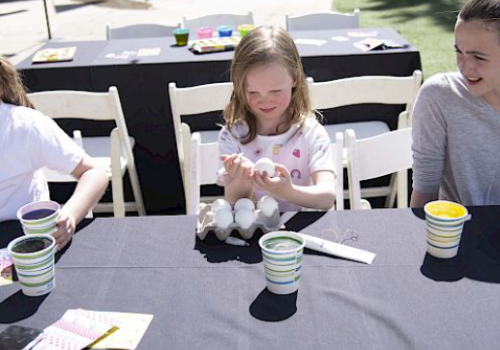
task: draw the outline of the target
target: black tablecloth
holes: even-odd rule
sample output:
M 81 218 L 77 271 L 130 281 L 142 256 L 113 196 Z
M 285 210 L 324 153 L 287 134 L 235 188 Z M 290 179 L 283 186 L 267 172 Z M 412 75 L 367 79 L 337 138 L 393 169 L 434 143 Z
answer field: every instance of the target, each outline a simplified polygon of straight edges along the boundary
M 21 293 L 17 284 L 0 287 L 0 332 L 11 323 L 43 329 L 61 317 L 67 309 L 81 308 L 99 311 L 133 312 L 154 314 L 154 318 L 138 349 L 342 349 L 498 349 L 500 338 L 497 325 L 500 320 L 500 265 L 500 207 L 471 207 L 472 220 L 466 223 L 458 256 L 447 261 L 426 256 L 425 228 L 421 210 L 397 209 L 333 212 L 303 212 L 288 221 L 287 228 L 371 251 L 378 254 L 371 266 L 305 250 L 299 292 L 288 296 L 276 296 L 266 291 L 263 268 L 255 234 L 249 247 L 234 247 L 219 243 L 211 233 L 204 242 L 195 239 L 196 217 L 179 216 L 112 219 L 96 219 L 78 232 L 68 249 L 58 256 L 56 267 L 56 289 L 46 297 L 28 298 Z M 0 223 L 0 248 L 21 231 L 17 222 Z
M 168 94 L 168 82 L 175 82 L 181 87 L 229 81 L 229 70 L 233 52 L 224 52 L 200 55 L 193 54 L 185 47 L 174 47 L 174 38 L 150 38 L 113 40 L 105 42 L 50 42 L 42 48 L 77 46 L 75 59 L 70 62 L 31 64 L 31 56 L 17 66 L 24 76 L 26 85 L 32 92 L 63 89 L 91 91 L 106 91 L 111 84 L 118 87 L 130 135 L 136 138 L 135 155 L 142 189 L 148 213 L 184 213 L 185 204 Z M 333 41 L 330 37 L 345 36 L 350 32 L 372 34 L 373 29 L 291 32 L 294 39 L 322 39 L 327 41 L 321 46 L 298 44 L 298 48 L 303 61 L 305 72 L 317 82 L 362 75 L 391 75 L 400 76 L 411 75 L 414 70 L 421 68 L 419 52 L 392 29 L 375 29 L 379 38 L 389 39 L 406 46 L 405 48 L 381 51 L 364 52 L 351 45 L 363 37 L 350 37 L 348 41 Z M 340 108 L 325 112 L 325 119 L 331 123 L 352 120 L 382 120 L 387 122 L 391 128 L 395 128 L 400 107 L 383 107 L 379 105 L 363 105 L 353 108 Z M 111 123 L 103 130 L 102 124 L 69 121 L 57 121 L 68 132 L 77 126 L 85 135 L 100 135 L 111 130 Z M 117 59 L 105 58 L 112 54 L 122 54 L 127 51 L 134 52 L 146 48 L 161 48 L 160 55 L 150 57 L 139 57 L 132 55 L 127 59 Z M 202 116 L 191 128 L 195 131 L 216 128 L 215 123 L 221 121 L 220 113 Z

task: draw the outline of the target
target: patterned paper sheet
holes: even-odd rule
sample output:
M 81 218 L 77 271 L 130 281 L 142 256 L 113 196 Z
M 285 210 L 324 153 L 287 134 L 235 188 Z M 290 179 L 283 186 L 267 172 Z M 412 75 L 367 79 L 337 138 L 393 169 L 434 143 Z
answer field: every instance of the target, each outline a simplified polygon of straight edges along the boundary
M 88 311 L 80 309 L 76 310 L 68 310 L 60 320 L 45 329 L 42 341 L 35 346 L 32 350 L 81 350 L 93 343 L 111 331 L 114 327 L 115 321 L 103 315 Z
M 12 276 L 12 268 L 13 262 L 11 257 L 7 249 L 1 249 L 0 252 L 0 286 L 12 284 L 13 283 Z

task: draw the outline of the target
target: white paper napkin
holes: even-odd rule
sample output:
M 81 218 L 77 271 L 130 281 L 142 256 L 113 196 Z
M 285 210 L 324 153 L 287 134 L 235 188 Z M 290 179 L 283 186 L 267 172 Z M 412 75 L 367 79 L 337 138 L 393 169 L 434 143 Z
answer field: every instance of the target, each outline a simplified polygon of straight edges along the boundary
M 298 233 L 305 241 L 305 247 L 309 249 L 332 255 L 347 259 L 364 263 L 371 264 L 376 255 L 376 254 L 363 250 L 351 247 L 341 244 L 322 239 L 322 238 L 311 236 L 306 234 Z

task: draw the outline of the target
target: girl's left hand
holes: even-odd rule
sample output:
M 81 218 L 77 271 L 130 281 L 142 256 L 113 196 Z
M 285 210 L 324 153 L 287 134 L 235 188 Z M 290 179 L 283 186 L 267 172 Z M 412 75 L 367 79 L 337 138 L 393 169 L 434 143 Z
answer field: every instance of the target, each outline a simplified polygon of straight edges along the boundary
M 56 223 L 58 230 L 52 235 L 56 239 L 57 249 L 59 252 L 63 247 L 67 245 L 72 238 L 76 227 L 76 223 L 74 217 L 68 213 L 64 212 L 64 209 L 61 209 L 59 216 L 57 219 Z
M 286 167 L 280 164 L 275 163 L 275 169 L 278 175 L 270 178 L 267 174 L 261 174 L 256 172 L 253 177 L 255 186 L 260 190 L 268 192 L 271 196 L 281 198 L 281 199 L 285 198 L 287 193 L 292 190 L 293 185 L 290 177 L 290 173 Z

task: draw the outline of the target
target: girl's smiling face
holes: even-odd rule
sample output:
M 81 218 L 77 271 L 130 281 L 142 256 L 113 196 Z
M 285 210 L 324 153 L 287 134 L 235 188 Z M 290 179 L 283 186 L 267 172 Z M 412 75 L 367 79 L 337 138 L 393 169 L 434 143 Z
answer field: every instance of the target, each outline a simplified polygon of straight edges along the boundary
M 289 109 L 292 93 L 292 88 L 297 85 L 287 69 L 282 65 L 278 63 L 264 65 L 253 67 L 247 72 L 245 82 L 245 97 L 250 110 L 255 117 L 257 122 L 257 129 L 258 133 L 266 133 L 270 131 L 274 131 L 277 125 L 288 120 L 289 116 Z
M 460 71 L 466 82 L 468 89 L 472 96 L 482 97 L 491 105 L 500 110 L 500 31 L 497 24 L 486 24 L 485 22 L 476 20 L 465 22 L 458 19 L 455 29 L 455 45 L 457 64 Z

